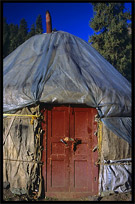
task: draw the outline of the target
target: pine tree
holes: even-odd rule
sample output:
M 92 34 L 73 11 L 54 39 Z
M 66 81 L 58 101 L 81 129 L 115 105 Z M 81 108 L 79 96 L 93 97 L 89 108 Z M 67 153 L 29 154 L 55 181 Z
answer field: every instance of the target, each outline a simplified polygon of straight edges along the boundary
M 10 37 L 9 35 L 10 42 L 9 51 L 8 55 L 9 54 L 13 51 L 19 46 L 18 39 L 18 25 L 10 24 L 9 25 L 9 31 Z
M 9 37 L 9 27 L 6 21 L 6 18 L 3 18 L 3 57 L 6 57 L 8 55 L 9 51 L 10 42 Z
M 43 32 L 42 22 L 42 18 L 41 15 L 38 15 L 37 19 L 36 20 L 36 34 L 42 34 Z
M 89 41 L 93 47 L 121 73 L 124 76 L 130 81 L 131 79 L 131 54 L 132 50 L 131 35 L 128 30 L 128 24 L 127 20 L 131 20 L 131 16 L 129 12 L 124 12 L 124 3 L 92 3 L 94 11 L 94 18 L 91 19 L 90 23 L 90 27 L 94 29 L 94 35 L 90 37 Z
M 19 28 L 18 33 L 18 42 L 20 46 L 23 42 L 25 42 L 25 41 L 27 38 L 28 28 L 27 27 L 27 23 L 24 18 L 22 19 L 21 19 Z
M 30 30 L 30 31 L 27 35 L 27 39 L 29 39 L 31 37 L 35 35 L 35 26 L 36 25 L 32 24 Z

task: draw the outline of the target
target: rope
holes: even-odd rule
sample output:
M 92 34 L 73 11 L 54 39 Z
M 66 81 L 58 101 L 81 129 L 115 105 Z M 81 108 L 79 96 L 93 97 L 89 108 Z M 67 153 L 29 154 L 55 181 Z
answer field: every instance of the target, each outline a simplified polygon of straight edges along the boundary
M 99 119 L 98 124 L 98 152 L 100 156 L 101 153 L 102 139 L 102 123 Z
M 110 164 L 105 163 L 95 162 L 96 165 L 100 165 L 98 164 L 103 165 L 131 165 L 132 163 L 133 162 L 123 163 L 108 163 Z M 3 160 L 15 161 L 24 162 L 29 162 L 42 164 L 44 162 L 40 161 L 35 161 L 37 160 L 31 161 L 18 160 L 14 159 L 8 159 L 4 158 Z
M 18 116 L 23 117 L 33 117 L 37 118 L 41 116 L 39 115 L 27 115 L 15 114 L 3 114 L 3 116 L 15 116 L 20 117 Z
M 94 164 L 99 165 L 97 164 L 104 165 L 131 165 L 132 163 L 133 162 L 123 163 L 108 163 L 110 164 L 97 162 Z
M 4 158 L 3 160 L 15 161 L 22 162 L 27 162 L 38 163 L 42 164 L 44 162 L 33 160 L 35 161 L 27 161 L 14 159 L 10 159 Z
M 34 122 L 34 119 L 41 117 L 41 115 L 29 115 L 15 114 L 3 114 L 3 116 L 12 116 L 16 117 L 14 116 L 21 117 L 31 117 L 31 121 L 30 122 L 32 126 Z

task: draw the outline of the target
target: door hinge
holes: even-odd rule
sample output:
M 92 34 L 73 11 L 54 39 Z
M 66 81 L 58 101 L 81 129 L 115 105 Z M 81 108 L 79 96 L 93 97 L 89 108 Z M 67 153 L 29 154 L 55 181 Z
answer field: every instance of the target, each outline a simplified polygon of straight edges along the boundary
M 96 130 L 94 133 L 94 136 L 97 136 L 98 132 Z
M 97 144 L 93 149 L 92 152 L 95 152 L 97 150 L 98 146 Z

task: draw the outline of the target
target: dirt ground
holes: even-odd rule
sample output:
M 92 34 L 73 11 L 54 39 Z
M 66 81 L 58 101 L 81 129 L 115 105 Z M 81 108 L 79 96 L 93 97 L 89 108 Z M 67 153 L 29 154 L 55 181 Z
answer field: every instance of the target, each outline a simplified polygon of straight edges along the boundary
M 113 194 L 108 196 L 102 197 L 94 196 L 90 196 L 86 198 L 72 199 L 61 199 L 63 200 L 58 199 L 54 198 L 56 199 L 50 198 L 40 199 L 36 200 L 37 202 L 40 201 L 132 201 L 132 196 L 131 192 L 127 192 L 129 193 Z M 9 189 L 3 189 L 3 200 L 6 201 L 33 201 L 35 200 L 30 200 L 27 195 L 21 195 L 21 196 L 13 194 Z

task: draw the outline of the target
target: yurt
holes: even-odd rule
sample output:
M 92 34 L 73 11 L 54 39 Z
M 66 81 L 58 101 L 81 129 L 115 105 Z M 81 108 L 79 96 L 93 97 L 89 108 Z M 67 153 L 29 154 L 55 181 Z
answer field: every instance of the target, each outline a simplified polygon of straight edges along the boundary
M 107 61 L 88 43 L 78 37 L 66 32 L 60 31 L 51 32 L 49 14 L 47 11 L 47 32 L 42 34 L 35 35 L 26 41 L 5 58 L 3 62 L 3 183 L 9 183 L 11 192 L 15 194 L 26 194 L 35 199 L 40 197 L 69 198 L 77 198 L 98 195 L 103 196 L 112 193 L 121 193 L 131 191 L 132 160 L 131 143 L 131 84 Z

